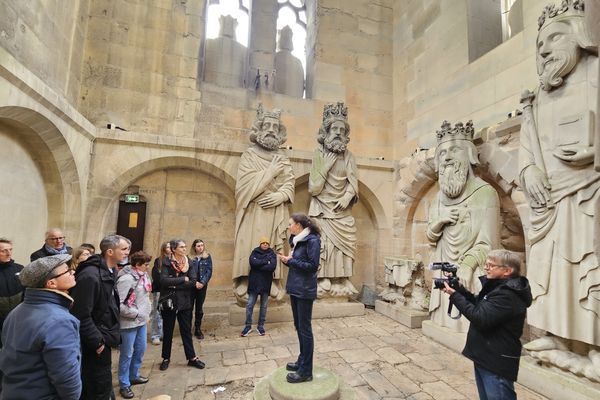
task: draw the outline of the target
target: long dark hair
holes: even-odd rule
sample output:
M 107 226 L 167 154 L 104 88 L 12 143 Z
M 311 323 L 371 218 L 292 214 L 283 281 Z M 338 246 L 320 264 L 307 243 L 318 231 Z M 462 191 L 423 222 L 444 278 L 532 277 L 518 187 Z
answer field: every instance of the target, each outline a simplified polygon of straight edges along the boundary
M 317 223 L 312 219 L 306 215 L 301 213 L 293 213 L 290 217 L 295 223 L 299 223 L 303 228 L 308 228 L 313 233 L 319 236 L 321 235 L 321 231 Z

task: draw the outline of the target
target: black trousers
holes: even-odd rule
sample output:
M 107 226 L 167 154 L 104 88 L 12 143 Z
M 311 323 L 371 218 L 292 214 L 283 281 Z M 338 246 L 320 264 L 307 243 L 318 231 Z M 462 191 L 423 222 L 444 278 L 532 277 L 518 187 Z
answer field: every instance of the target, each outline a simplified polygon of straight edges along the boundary
M 93 350 L 82 348 L 82 391 L 81 400 L 107 400 L 111 398 L 112 390 L 111 359 L 111 348 L 106 346 L 101 354 L 98 354 Z
M 204 315 L 203 309 L 203 305 L 206 297 L 207 289 L 207 285 L 200 289 L 193 289 L 192 295 L 193 299 L 193 305 L 195 305 L 195 318 L 194 325 L 195 329 L 201 329 L 202 320 Z
M 184 348 L 185 355 L 187 360 L 193 359 L 196 357 L 193 345 L 193 340 L 191 331 L 192 313 L 191 307 L 190 309 L 178 311 L 172 310 L 163 310 L 161 313 L 163 320 L 163 332 L 162 355 L 162 359 L 170 359 L 171 354 L 172 342 L 175 324 L 175 320 L 178 321 L 180 333 Z
M 299 341 L 300 353 L 297 362 L 299 368 L 297 373 L 302 376 L 312 376 L 313 363 L 314 341 L 311 322 L 312 318 L 312 309 L 314 300 L 310 299 L 304 299 L 293 296 L 290 296 L 295 329 L 296 329 Z

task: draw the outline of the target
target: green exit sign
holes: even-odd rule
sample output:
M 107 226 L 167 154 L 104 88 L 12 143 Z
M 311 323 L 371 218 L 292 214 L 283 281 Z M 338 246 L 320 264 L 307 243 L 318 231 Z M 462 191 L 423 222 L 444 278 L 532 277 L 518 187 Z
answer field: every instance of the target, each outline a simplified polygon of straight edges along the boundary
M 135 194 L 128 194 L 130 195 L 126 195 L 125 202 L 128 203 L 139 203 L 139 195 Z

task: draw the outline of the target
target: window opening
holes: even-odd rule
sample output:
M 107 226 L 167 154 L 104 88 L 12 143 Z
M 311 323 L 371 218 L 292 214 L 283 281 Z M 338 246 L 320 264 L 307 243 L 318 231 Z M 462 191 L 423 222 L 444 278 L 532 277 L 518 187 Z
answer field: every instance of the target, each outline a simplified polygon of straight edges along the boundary
M 236 41 L 247 47 L 249 38 L 249 14 L 250 0 L 209 0 L 207 15 L 206 39 L 214 39 L 219 36 L 220 26 L 219 20 L 221 16 L 231 15 L 237 22 L 237 26 L 235 31 L 236 35 Z

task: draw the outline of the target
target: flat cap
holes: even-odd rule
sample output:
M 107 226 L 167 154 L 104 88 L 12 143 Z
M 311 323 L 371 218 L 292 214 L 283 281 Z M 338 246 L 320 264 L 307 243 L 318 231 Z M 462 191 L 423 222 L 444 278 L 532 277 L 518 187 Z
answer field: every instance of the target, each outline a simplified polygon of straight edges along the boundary
M 71 260 L 72 256 L 69 254 L 59 254 L 41 258 L 40 258 L 32 262 L 23 268 L 19 275 L 19 278 L 23 286 L 33 288 L 40 288 L 44 287 L 53 270 L 59 266 L 66 263 Z

